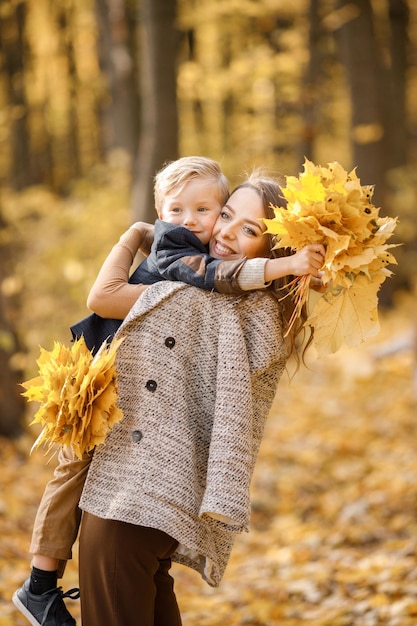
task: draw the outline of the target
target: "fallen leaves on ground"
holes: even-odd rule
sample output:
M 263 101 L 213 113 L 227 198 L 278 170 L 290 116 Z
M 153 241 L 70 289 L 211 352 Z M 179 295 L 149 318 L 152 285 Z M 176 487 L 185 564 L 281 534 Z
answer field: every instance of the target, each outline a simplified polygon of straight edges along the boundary
M 239 537 L 220 589 L 211 589 L 193 572 L 179 565 L 173 568 L 184 626 L 296 626 L 302 624 L 317 626 L 411 626 L 417 623 L 417 405 L 413 382 L 415 361 L 413 352 L 401 338 L 411 329 L 416 302 L 401 307 L 382 320 L 382 332 L 373 342 L 355 350 L 346 350 L 320 360 L 312 360 L 290 381 L 287 376 L 282 380 L 267 427 L 253 482 L 253 508 L 251 532 Z M 19 442 L 0 441 L 2 470 L 0 476 L 0 626 L 25 626 L 28 622 L 15 611 L 9 598 L 29 572 L 28 546 L 34 516 L 44 485 L 54 469 L 40 450 L 27 457 L 33 438 L 31 433 Z M 76 559 L 69 564 L 63 582 L 64 590 L 77 585 Z M 68 606 L 80 624 L 79 602 L 70 602 Z

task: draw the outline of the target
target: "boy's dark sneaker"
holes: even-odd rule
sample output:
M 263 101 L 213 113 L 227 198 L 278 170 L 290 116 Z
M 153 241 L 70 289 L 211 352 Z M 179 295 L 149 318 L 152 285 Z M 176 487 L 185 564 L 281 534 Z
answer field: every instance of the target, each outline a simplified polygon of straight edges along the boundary
M 77 587 L 64 593 L 61 587 L 50 590 L 40 595 L 33 594 L 29 590 L 29 578 L 24 583 L 21 588 L 16 591 L 13 596 L 13 602 L 19 610 L 29 621 L 34 626 L 76 626 L 76 621 L 70 614 L 67 609 L 63 599 L 67 597 L 74 599 L 78 599 L 80 595 Z

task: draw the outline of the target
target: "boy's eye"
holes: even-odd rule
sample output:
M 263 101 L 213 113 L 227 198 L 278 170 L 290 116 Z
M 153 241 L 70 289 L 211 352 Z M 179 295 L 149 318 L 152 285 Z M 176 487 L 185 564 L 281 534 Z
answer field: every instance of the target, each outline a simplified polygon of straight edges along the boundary
M 203 212 L 208 211 L 207 207 L 201 206 L 203 207 L 199 207 L 198 210 L 199 212 Z

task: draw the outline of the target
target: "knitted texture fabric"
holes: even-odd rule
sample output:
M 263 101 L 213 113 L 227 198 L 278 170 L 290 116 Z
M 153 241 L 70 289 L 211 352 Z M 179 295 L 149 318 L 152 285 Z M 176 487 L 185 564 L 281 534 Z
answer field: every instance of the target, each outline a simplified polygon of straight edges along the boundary
M 249 486 L 265 423 L 286 359 L 280 306 L 273 294 L 257 291 L 245 296 L 230 296 L 207 292 L 180 283 L 164 282 L 150 286 L 133 307 L 118 333 L 125 338 L 118 351 L 116 362 L 118 372 L 119 402 L 125 416 L 94 454 L 81 501 L 80 507 L 96 516 L 157 528 L 177 539 L 180 545 L 173 559 L 197 570 L 210 585 L 217 586 L 223 575 L 236 534 L 248 529 L 250 516 Z

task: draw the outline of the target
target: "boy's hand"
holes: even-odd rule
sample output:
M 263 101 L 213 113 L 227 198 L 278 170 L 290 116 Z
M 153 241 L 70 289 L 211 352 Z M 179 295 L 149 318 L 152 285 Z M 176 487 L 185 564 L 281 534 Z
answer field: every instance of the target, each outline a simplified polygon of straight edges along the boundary
M 316 278 L 321 278 L 320 270 L 323 265 L 325 257 L 325 249 L 323 245 L 319 244 L 309 244 L 293 255 L 289 257 L 291 261 L 291 273 L 296 276 L 300 276 L 310 274 Z
M 146 256 L 148 256 L 150 252 L 154 237 L 154 225 L 142 222 L 137 222 L 133 224 L 133 228 L 139 230 L 142 236 L 142 239 L 139 247 L 139 251 Z
M 310 288 L 319 293 L 325 293 L 327 290 L 329 285 L 328 284 L 324 284 L 321 277 L 323 273 L 324 272 L 319 272 L 320 276 L 318 277 L 311 276 L 310 287 Z

